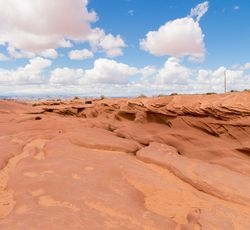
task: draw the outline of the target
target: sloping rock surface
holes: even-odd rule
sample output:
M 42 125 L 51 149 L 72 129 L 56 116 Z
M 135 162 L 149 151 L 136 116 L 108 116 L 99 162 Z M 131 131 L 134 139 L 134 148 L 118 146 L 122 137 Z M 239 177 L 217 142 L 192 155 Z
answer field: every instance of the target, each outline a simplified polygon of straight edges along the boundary
M 0 100 L 0 229 L 12 230 L 17 229 L 54 229 L 146 229 L 187 229 L 250 229 L 250 92 L 216 95 L 179 95 L 154 98 L 108 99 L 78 99 L 68 100 L 30 101 L 25 102 L 4 100 Z

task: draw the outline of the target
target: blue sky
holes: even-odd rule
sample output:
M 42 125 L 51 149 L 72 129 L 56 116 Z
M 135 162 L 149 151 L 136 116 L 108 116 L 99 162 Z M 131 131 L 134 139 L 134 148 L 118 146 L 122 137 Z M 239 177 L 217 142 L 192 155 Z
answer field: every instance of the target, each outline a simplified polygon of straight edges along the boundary
M 63 95 L 98 96 L 103 94 L 109 96 L 136 96 L 142 94 L 150 95 L 167 94 L 175 92 L 182 93 L 188 93 L 223 92 L 223 75 L 227 73 L 229 90 L 242 90 L 250 88 L 250 39 L 249 13 L 250 7 L 248 1 L 243 0 L 211 1 L 183 0 L 55 0 L 12 0 L 6 1 L 0 0 L 0 70 L 0 95 Z

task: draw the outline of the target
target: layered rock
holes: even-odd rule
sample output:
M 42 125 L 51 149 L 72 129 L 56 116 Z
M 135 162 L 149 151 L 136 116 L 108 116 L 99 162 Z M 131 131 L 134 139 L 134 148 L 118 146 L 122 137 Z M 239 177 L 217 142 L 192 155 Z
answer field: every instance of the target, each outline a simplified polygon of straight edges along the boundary
M 23 102 L 3 100 L 0 103 L 0 229 L 155 229 L 250 229 L 250 186 L 250 160 L 249 156 L 250 142 L 250 92 L 243 92 L 221 95 L 180 95 L 155 98 L 105 99 L 84 99 Z

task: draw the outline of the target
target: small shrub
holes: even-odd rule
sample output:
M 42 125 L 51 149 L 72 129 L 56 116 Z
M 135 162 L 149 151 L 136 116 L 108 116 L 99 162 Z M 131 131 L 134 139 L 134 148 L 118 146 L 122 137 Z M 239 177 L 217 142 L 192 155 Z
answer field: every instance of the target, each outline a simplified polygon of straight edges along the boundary
M 156 97 L 164 97 L 168 95 L 162 94 L 160 94 Z
M 170 96 L 174 96 L 179 94 L 178 93 L 171 93 Z
M 106 98 L 104 95 L 101 95 L 100 98 L 100 100 L 102 100 Z
M 92 104 L 92 100 L 87 100 L 86 99 L 85 104 Z
M 217 93 L 214 92 L 207 92 L 206 95 L 213 95 Z
M 77 96 L 76 95 L 73 99 L 75 100 L 79 100 L 80 98 Z
M 141 94 L 137 97 L 140 98 L 147 98 L 147 96 L 143 94 Z

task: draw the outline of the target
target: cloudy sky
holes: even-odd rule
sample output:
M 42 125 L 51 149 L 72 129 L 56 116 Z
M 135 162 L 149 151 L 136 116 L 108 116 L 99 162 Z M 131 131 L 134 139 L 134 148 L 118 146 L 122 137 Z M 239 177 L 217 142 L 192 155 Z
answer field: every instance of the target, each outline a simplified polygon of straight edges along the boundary
M 242 90 L 250 88 L 250 6 L 247 0 L 208 1 L 186 0 L 40 0 L 0 0 L 0 96 L 13 95 L 49 95 L 110 96 L 136 96 L 141 94 L 152 95 L 175 93 L 188 93 L 223 92 L 223 78 L 226 70 L 228 81 L 228 90 Z

